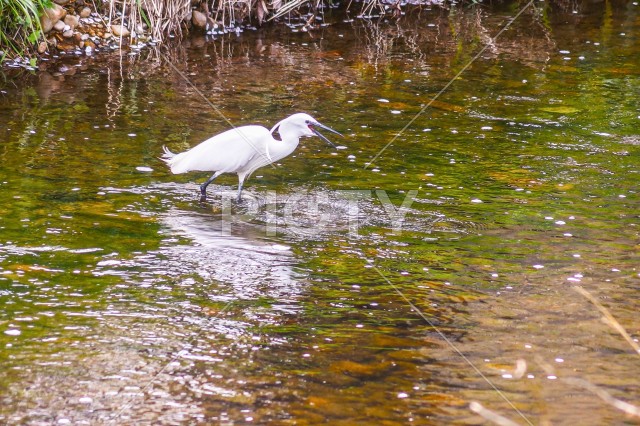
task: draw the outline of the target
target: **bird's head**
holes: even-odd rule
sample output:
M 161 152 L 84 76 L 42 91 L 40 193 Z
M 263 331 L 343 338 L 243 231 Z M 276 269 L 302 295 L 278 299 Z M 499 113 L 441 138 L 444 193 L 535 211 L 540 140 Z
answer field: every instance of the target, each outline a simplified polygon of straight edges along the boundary
M 318 136 L 330 145 L 336 147 L 333 143 L 318 131 L 319 128 L 326 130 L 343 137 L 343 135 L 327 126 L 320 123 L 307 113 L 296 113 L 277 124 L 272 130 L 272 132 L 279 127 L 282 135 L 283 127 L 290 129 L 299 134 L 296 136 Z

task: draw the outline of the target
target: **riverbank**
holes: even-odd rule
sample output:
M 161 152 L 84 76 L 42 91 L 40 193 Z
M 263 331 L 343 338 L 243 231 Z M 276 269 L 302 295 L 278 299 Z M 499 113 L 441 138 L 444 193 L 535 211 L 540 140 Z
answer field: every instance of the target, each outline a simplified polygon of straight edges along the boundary
M 183 38 L 191 39 L 202 37 L 214 39 L 227 35 L 238 36 L 247 31 L 274 29 L 282 36 L 288 33 L 308 33 L 311 39 L 321 38 L 326 29 L 338 23 L 360 21 L 373 28 L 380 28 L 381 33 L 391 29 L 383 29 L 386 23 L 404 33 L 403 27 L 417 34 L 425 24 L 428 28 L 447 26 L 454 36 L 454 43 L 462 45 L 489 46 L 485 54 L 493 54 L 503 50 L 518 51 L 522 61 L 538 63 L 542 56 L 547 57 L 555 48 L 554 36 L 547 37 L 545 42 L 533 49 L 521 41 L 510 47 L 497 45 L 486 28 L 493 25 L 492 21 L 503 13 L 513 15 L 526 4 L 517 1 L 498 4 L 490 7 L 455 5 L 439 0 L 388 4 L 379 1 L 374 4 L 369 0 L 345 4 L 335 3 L 331 6 L 308 7 L 299 2 L 271 2 L 266 10 L 257 13 L 255 0 L 247 0 L 245 11 L 236 10 L 241 1 L 214 9 L 196 1 L 177 7 L 173 0 L 163 2 L 153 15 L 148 12 L 152 5 L 151 0 L 144 0 L 140 10 L 133 12 L 131 7 L 120 2 L 126 13 L 111 6 L 96 6 L 83 0 L 56 0 L 44 12 L 38 21 L 43 37 L 30 48 L 22 47 L 23 54 L 16 53 L 22 37 L 15 37 L 13 55 L 2 43 L 6 38 L 0 37 L 0 56 L 3 69 L 46 70 L 68 58 L 85 58 L 107 53 L 134 55 Z M 606 16 L 601 2 L 579 7 L 563 4 L 561 0 L 555 0 L 549 3 L 529 5 L 523 17 L 534 30 L 557 11 L 567 18 L 562 22 L 573 27 L 579 25 L 586 16 Z M 385 49 L 389 41 L 384 37 L 372 36 L 367 43 L 374 50 Z M 611 3 L 613 11 L 622 11 L 626 8 L 624 0 L 615 0 Z
M 0 52 L 0 56 L 3 67 L 36 70 L 43 61 L 51 61 L 63 56 L 91 56 L 98 53 L 120 50 L 135 52 L 150 46 L 155 46 L 167 40 L 178 39 L 190 34 L 216 36 L 232 33 L 239 34 L 247 30 L 253 30 L 269 21 L 285 23 L 293 31 L 308 31 L 323 25 L 325 9 L 340 7 L 338 3 L 330 7 L 319 5 L 305 11 L 306 6 L 299 2 L 257 7 L 252 4 L 248 10 L 237 10 L 237 4 L 224 4 L 210 12 L 206 3 L 191 2 L 177 6 L 170 1 L 154 5 L 151 1 L 145 1 L 141 9 L 126 7 L 126 1 L 118 11 L 113 6 L 100 8 L 93 3 L 87 3 L 82 0 L 56 0 L 51 5 L 40 12 L 31 11 L 32 26 L 12 24 L 12 30 L 22 32 L 23 36 L 9 41 L 6 28 L 2 27 L 2 14 L 0 17 Z M 251 17 L 252 7 L 256 13 Z
M 40 63 L 57 59 L 63 56 L 90 56 L 102 52 L 109 52 L 117 50 L 136 51 L 149 46 L 157 45 L 161 40 L 153 36 L 153 31 L 147 23 L 142 23 L 130 15 L 123 17 L 122 13 L 111 10 L 99 10 L 92 4 L 87 4 L 82 1 L 57 0 L 50 7 L 44 10 L 40 17 L 41 41 L 31 51 L 28 46 L 24 46 L 25 55 L 16 54 L 14 58 L 4 61 L 3 65 L 10 68 L 23 68 L 35 70 Z M 193 14 L 182 17 L 182 28 L 188 29 L 192 27 L 191 20 Z M 193 28 L 200 29 L 199 20 Z M 177 33 L 181 35 L 181 27 L 177 26 Z M 174 37 L 175 33 L 169 36 Z

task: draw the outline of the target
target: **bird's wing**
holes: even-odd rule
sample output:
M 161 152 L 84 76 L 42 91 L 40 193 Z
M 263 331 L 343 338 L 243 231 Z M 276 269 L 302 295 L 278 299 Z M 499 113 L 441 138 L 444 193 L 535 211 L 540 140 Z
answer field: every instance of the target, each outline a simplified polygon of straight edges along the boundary
M 173 173 L 178 174 L 193 171 L 237 172 L 257 157 L 269 157 L 266 151 L 267 141 L 270 137 L 270 131 L 263 126 L 250 125 L 229 130 L 212 137 L 187 151 L 176 155 L 167 161 Z

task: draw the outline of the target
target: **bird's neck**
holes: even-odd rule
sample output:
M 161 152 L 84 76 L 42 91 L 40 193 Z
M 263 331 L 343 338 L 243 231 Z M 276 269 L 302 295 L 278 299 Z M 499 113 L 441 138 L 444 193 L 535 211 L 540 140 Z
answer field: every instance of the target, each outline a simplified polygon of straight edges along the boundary
M 275 162 L 285 157 L 295 151 L 300 141 L 300 137 L 288 135 L 286 133 L 281 131 L 280 136 L 282 136 L 282 140 L 274 140 L 269 141 L 269 155 L 274 162 Z

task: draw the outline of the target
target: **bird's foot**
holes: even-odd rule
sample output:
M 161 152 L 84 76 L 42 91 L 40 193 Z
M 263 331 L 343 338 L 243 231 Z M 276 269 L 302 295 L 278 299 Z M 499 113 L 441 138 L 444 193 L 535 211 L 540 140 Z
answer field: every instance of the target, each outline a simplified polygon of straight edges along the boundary
M 206 193 L 206 187 L 200 186 L 200 201 L 202 202 L 206 201 L 207 196 Z

